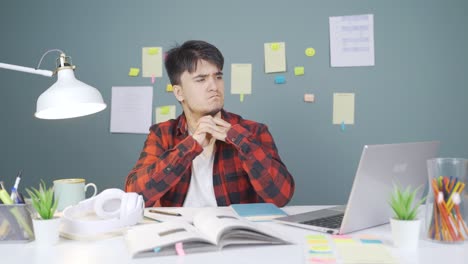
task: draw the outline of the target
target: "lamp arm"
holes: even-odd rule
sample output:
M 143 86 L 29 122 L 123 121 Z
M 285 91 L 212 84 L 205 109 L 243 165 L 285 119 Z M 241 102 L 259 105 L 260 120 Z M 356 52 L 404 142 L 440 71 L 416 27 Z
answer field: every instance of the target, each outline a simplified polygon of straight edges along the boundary
M 19 66 L 10 64 L 2 63 L 0 63 L 0 68 L 24 72 L 41 75 L 49 77 L 51 77 L 53 76 L 53 72 L 48 70 L 36 69 L 28 67 Z

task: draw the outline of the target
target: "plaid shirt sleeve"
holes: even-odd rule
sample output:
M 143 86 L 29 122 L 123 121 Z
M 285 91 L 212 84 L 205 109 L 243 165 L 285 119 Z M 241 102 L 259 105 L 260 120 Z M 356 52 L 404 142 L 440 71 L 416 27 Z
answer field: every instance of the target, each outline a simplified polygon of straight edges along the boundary
M 125 187 L 125 191 L 138 193 L 143 196 L 147 207 L 153 206 L 163 195 L 180 182 L 181 176 L 191 165 L 192 161 L 203 149 L 192 137 L 187 137 L 171 148 L 169 142 L 173 139 L 173 135 L 169 131 L 171 130 L 158 127 L 154 130 L 151 130 L 145 143 L 139 159 L 127 177 Z
M 272 136 L 265 125 L 261 124 L 259 129 L 255 129 L 255 135 L 239 124 L 235 124 L 228 132 L 226 141 L 231 144 L 237 149 L 243 168 L 246 172 L 255 191 L 265 202 L 276 204 L 278 206 L 284 206 L 289 202 L 293 195 L 295 187 L 293 178 L 280 158 Z

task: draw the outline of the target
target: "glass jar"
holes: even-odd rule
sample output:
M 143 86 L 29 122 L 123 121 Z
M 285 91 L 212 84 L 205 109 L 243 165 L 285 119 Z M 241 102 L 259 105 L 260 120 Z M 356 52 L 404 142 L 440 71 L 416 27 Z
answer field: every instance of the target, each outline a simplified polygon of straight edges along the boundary
M 464 199 L 465 191 L 465 184 L 467 183 L 468 167 L 468 160 L 460 158 L 435 158 L 427 161 L 429 186 L 426 201 L 426 215 L 425 220 L 426 232 L 428 239 L 435 241 L 446 243 L 459 243 L 468 239 L 468 235 L 467 216 L 466 199 Z

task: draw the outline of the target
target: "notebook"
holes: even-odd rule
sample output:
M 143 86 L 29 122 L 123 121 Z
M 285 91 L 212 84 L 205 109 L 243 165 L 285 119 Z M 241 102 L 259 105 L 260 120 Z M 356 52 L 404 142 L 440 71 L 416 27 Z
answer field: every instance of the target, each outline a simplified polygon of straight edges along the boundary
M 410 185 L 414 187 L 425 185 L 427 181 L 427 175 L 426 160 L 436 157 L 440 142 L 433 141 L 429 142 L 422 142 L 376 145 L 365 145 L 363 149 L 351 191 L 348 199 L 347 206 L 341 206 L 277 218 L 273 221 L 332 234 L 344 234 L 387 223 L 392 216 L 392 212 L 388 202 L 394 183 L 398 183 L 404 187 Z M 422 197 L 423 187 L 417 197 Z
M 232 204 L 231 207 L 239 216 L 247 220 L 254 221 L 271 221 L 272 219 L 288 215 L 281 209 L 275 205 L 271 203 L 251 203 L 249 204 Z

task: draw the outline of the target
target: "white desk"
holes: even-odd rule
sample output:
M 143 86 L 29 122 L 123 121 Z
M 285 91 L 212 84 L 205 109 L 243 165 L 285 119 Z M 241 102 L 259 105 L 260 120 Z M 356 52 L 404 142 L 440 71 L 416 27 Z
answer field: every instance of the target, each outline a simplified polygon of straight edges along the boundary
M 122 236 L 103 240 L 89 242 L 83 241 L 75 241 L 63 239 L 55 246 L 48 248 L 39 248 L 32 242 L 24 244 L 0 244 L 0 263 L 64 263 L 71 264 L 94 263 L 98 264 L 109 263 L 117 264 L 122 263 L 174 263 L 178 264 L 187 263 L 221 263 L 225 264 L 264 263 L 272 264 L 277 263 L 285 264 L 302 263 L 307 263 L 304 246 L 306 235 L 317 233 L 308 230 L 272 223 L 261 223 L 270 226 L 279 232 L 285 233 L 295 241 L 297 245 L 247 247 L 226 249 L 217 252 L 199 253 L 182 256 L 155 257 L 139 259 L 131 259 Z M 394 257 L 402 263 L 415 264 L 419 263 L 424 264 L 434 263 L 439 264 L 446 263 L 455 264 L 468 263 L 468 241 L 462 244 L 448 245 L 433 242 L 422 239 L 417 251 L 404 251 L 393 247 L 389 224 L 350 234 L 370 234 L 375 235 L 385 243 Z M 316 206 L 292 206 L 284 209 L 289 213 L 299 213 L 322 207 Z

